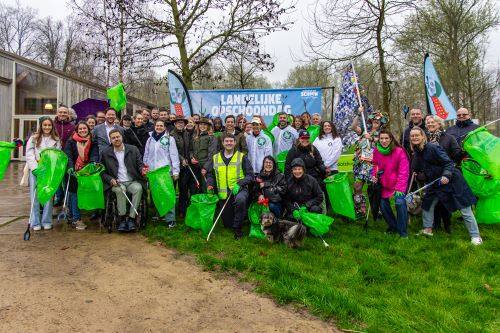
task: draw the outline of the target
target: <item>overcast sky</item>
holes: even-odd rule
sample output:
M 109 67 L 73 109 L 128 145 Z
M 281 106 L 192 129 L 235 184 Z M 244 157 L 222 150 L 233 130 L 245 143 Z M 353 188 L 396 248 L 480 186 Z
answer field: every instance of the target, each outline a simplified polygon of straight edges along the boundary
M 302 35 L 306 34 L 308 30 L 308 24 L 306 20 L 308 11 L 311 11 L 317 0 L 299 0 L 296 5 L 297 9 L 291 14 L 291 20 L 295 22 L 291 29 L 287 31 L 275 33 L 265 39 L 263 45 L 266 51 L 271 54 L 275 61 L 275 67 L 274 71 L 266 75 L 271 82 L 281 81 L 285 80 L 290 69 L 298 64 L 297 60 L 302 57 Z M 69 11 L 67 4 L 68 0 L 20 0 L 21 4 L 30 6 L 39 10 L 40 17 L 51 16 L 61 20 L 65 18 Z M 486 59 L 487 63 L 487 67 L 496 67 L 500 62 L 500 29 L 497 29 L 489 35 L 489 45 Z M 11 5 L 15 3 L 15 0 L 0 0 L 0 1 Z M 498 9 L 499 8 L 500 0 L 495 0 Z

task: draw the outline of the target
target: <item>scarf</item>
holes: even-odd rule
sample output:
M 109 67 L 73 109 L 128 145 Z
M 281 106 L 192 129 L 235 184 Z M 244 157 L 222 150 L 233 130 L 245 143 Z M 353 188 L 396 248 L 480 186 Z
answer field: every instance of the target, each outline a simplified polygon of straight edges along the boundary
M 75 163 L 75 170 L 79 170 L 85 166 L 88 163 L 89 159 L 89 154 L 91 146 L 91 140 L 90 136 L 83 138 L 81 137 L 75 132 L 72 137 L 74 141 L 75 140 L 78 153 L 78 155 L 77 159 Z
M 392 141 L 389 146 L 386 148 L 385 148 L 378 142 L 376 143 L 377 149 L 382 155 L 389 155 L 392 151 L 394 147 L 394 145 Z
M 154 130 L 151 136 L 155 141 L 161 140 L 160 139 L 165 133 L 165 131 L 161 132 L 162 133 L 158 133 L 155 131 Z
M 428 134 L 429 138 L 428 138 L 430 143 L 432 143 L 439 144 L 440 138 L 443 133 L 443 131 L 439 129 L 433 133 L 429 132 Z

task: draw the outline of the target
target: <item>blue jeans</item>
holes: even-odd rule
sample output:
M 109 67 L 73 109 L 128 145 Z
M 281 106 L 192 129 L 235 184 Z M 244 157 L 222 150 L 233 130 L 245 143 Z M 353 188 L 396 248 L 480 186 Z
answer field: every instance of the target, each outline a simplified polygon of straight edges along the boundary
M 36 193 L 36 177 L 30 173 L 29 179 L 30 189 L 30 193 L 31 201 L 32 205 L 30 215 L 30 227 L 39 226 L 48 226 L 52 225 L 52 220 L 53 206 L 52 197 L 43 207 L 43 214 L 44 215 L 40 216 L 40 204 L 37 197 Z
M 81 219 L 81 215 L 80 210 L 78 207 L 77 197 L 77 193 L 72 192 L 68 192 L 68 203 L 70 215 L 74 221 L 80 220 Z
M 269 202 L 269 209 L 276 217 L 277 218 L 281 218 L 282 214 L 282 206 L 280 202 Z
M 404 197 L 395 196 L 395 204 L 397 216 L 397 220 L 395 217 L 390 204 L 389 198 L 382 198 L 380 207 L 382 214 L 390 229 L 396 231 L 403 237 L 407 237 L 407 227 L 408 215 L 406 201 Z
M 165 216 L 165 221 L 168 222 L 176 222 L 175 207 L 175 205 L 170 211 L 169 210 Z

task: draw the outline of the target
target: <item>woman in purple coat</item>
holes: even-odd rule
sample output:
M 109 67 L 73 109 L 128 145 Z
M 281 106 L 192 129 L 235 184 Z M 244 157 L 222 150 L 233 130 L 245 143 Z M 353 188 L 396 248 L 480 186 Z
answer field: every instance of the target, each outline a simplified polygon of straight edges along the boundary
M 382 129 L 379 133 L 379 140 L 375 145 L 373 156 L 372 183 L 380 182 L 382 186 L 382 198 L 380 207 L 384 218 L 388 225 L 387 232 L 397 232 L 402 237 L 407 237 L 407 224 L 408 216 L 405 195 L 407 187 L 409 175 L 409 159 L 406 152 L 388 129 Z M 397 215 L 397 220 L 392 210 L 389 199 L 394 196 L 395 198 L 395 204 Z

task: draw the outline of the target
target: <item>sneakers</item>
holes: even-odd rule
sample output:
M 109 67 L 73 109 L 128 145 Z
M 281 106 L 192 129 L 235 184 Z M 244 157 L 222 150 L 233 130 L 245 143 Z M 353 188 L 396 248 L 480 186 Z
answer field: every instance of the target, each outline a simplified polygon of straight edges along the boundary
M 129 217 L 127 220 L 128 231 L 132 231 L 136 230 L 136 225 L 134 219 Z
M 120 222 L 118 227 L 117 230 L 121 232 L 125 232 L 128 231 L 128 225 L 126 220 L 125 217 L 120 217 Z
M 418 234 L 420 235 L 424 235 L 427 236 L 432 237 L 433 235 L 432 231 L 427 231 L 426 229 L 422 229 Z
M 84 222 L 80 221 L 82 220 L 72 221 L 72 226 L 77 230 L 84 230 L 88 227 L 87 226 Z
M 481 245 L 483 242 L 481 238 L 482 237 L 472 237 L 471 240 L 471 244 L 474 245 Z
M 176 225 L 176 221 L 172 221 L 168 222 L 168 228 L 174 228 Z
M 43 228 L 39 225 L 35 225 L 37 226 L 33 226 L 33 231 L 39 231 Z
M 242 238 L 242 234 L 236 233 L 234 235 L 234 239 L 236 240 L 240 240 Z
M 46 230 L 51 230 L 52 228 L 52 224 L 45 224 L 44 226 L 43 224 L 43 229 Z

